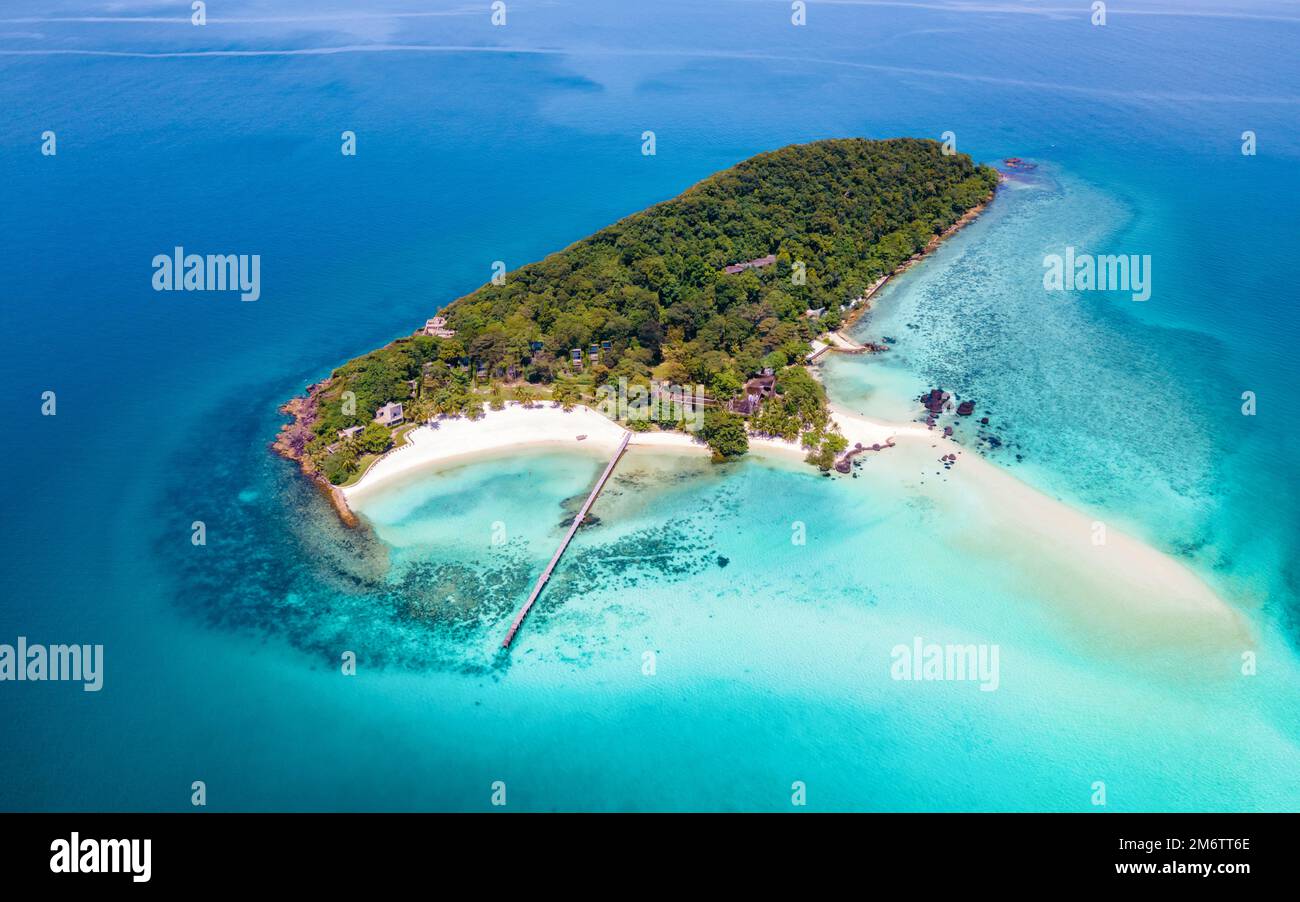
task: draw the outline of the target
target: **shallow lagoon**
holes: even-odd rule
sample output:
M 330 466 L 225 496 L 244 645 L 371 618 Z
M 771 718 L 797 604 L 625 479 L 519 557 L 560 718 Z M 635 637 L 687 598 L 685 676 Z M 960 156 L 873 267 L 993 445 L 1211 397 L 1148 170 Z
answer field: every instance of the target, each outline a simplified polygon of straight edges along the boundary
M 814 4 L 812 24 L 792 37 L 787 13 L 757 4 L 570 4 L 513 16 L 508 41 L 550 53 L 381 52 L 283 57 L 275 49 L 370 41 L 464 46 L 484 41 L 482 15 L 311 24 L 317 4 L 302 2 L 303 22 L 226 28 L 50 22 L 5 34 L 0 50 L 49 44 L 112 52 L 216 46 L 268 53 L 242 58 L 2 56 L 0 150 L 10 175 L 0 215 L 9 249 L 0 390 L 25 440 L 14 442 L 2 534 L 8 593 L 0 618 L 6 637 L 105 643 L 104 691 L 30 684 L 2 701 L 13 739 L 0 748 L 4 808 L 188 810 L 191 780 L 207 780 L 211 809 L 484 809 L 493 779 L 506 779 L 513 809 L 787 809 L 792 781 L 806 780 L 810 809 L 1084 809 L 1094 780 L 1107 780 L 1109 808 L 1297 808 L 1295 448 L 1284 419 L 1295 371 L 1293 182 L 1297 158 L 1294 23 L 1246 18 L 1117 15 L 1106 30 L 1047 14 Z M 1044 164 L 1043 215 L 988 217 L 882 297 L 881 317 L 928 310 L 921 333 L 876 374 L 843 367 L 846 381 L 883 385 L 899 401 L 930 381 L 962 385 L 1016 424 L 1017 472 L 1188 559 L 1257 625 L 1260 676 L 1244 680 L 1167 656 L 1123 655 L 1067 619 L 1050 579 L 1035 587 L 961 540 L 964 522 L 884 479 L 832 480 L 755 461 L 698 474 L 680 460 L 608 495 L 508 666 L 494 645 L 597 463 L 542 458 L 463 471 L 456 477 L 509 495 L 500 507 L 432 488 L 424 507 L 392 509 L 379 544 L 341 529 L 313 491 L 266 451 L 282 400 L 335 365 L 423 322 L 437 305 L 486 280 L 491 260 L 532 261 L 746 156 L 790 142 L 840 135 L 937 135 L 950 128 L 978 159 L 1025 156 Z M 1154 255 L 1154 297 L 1145 305 L 1057 304 L 1091 340 L 1070 349 L 1029 297 L 1044 251 L 1098 240 L 1109 250 Z M 262 254 L 264 293 L 255 305 L 163 298 L 148 288 L 150 258 L 177 245 Z M 1001 644 L 1001 688 L 888 680 L 889 648 L 914 636 Z M 1040 432 L 1038 397 L 1071 398 L 1092 382 L 1131 400 Z M 971 317 L 996 322 L 1001 346 L 956 341 Z M 1262 415 L 1247 423 L 1236 411 L 1243 388 L 1259 392 Z M 36 135 L 59 129 L 58 160 L 38 156 Z M 57 389 L 60 415 L 38 420 L 36 398 Z M 437 604 L 474 584 L 472 613 Z M 338 155 L 341 128 L 359 131 L 358 157 Z M 1257 129 L 1261 155 L 1242 158 L 1237 136 Z M 341 649 L 358 652 L 358 676 L 339 675 Z M 209 524 L 205 551 L 188 544 L 193 520 Z M 658 157 L 638 153 L 643 129 L 658 132 Z M 807 525 L 807 546 L 788 544 L 794 518 Z M 509 524 L 505 546 L 489 544 L 494 521 Z M 656 650 L 656 676 L 642 675 L 644 651 Z M 1196 66 L 1205 55 L 1252 65 Z M 262 11 L 232 0 L 230 16 Z

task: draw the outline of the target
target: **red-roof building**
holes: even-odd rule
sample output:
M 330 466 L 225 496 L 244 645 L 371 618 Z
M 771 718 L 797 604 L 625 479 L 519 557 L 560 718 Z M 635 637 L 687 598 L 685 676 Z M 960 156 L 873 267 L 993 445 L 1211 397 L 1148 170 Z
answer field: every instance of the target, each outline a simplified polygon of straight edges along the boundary
M 750 268 L 761 268 L 773 264 L 776 260 L 776 254 L 769 254 L 767 256 L 744 262 L 733 264 L 725 267 L 723 271 L 728 274 L 735 274 Z
M 739 398 L 733 399 L 728 406 L 733 412 L 747 416 L 752 415 L 760 409 L 763 400 L 771 396 L 773 392 L 776 379 L 775 375 L 767 373 L 747 380 Z

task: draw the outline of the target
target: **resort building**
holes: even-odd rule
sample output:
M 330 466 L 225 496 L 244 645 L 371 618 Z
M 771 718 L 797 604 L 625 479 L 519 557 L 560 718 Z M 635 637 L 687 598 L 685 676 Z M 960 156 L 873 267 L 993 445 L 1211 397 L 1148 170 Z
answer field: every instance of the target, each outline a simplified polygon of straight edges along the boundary
M 456 334 L 455 330 L 447 328 L 447 322 L 444 316 L 434 316 L 426 321 L 425 325 L 419 334 L 442 338 L 448 338 L 452 337 Z
M 713 399 L 708 397 L 701 392 L 695 393 L 684 387 L 656 382 L 652 382 L 650 386 L 650 397 L 652 404 L 665 407 L 693 411 L 696 406 L 711 405 L 716 403 Z
M 392 402 L 377 409 L 374 421 L 382 425 L 391 427 L 401 424 L 404 420 L 403 404 Z
M 774 263 L 777 259 L 775 254 L 770 254 L 763 257 L 748 261 L 737 263 L 724 267 L 724 272 L 728 274 L 735 274 L 751 268 L 760 268 L 768 266 Z
M 338 436 L 340 440 L 347 440 L 356 436 L 363 430 L 363 426 L 352 426 L 339 431 Z
M 770 368 L 765 368 L 763 374 L 752 378 L 746 382 L 741 395 L 730 402 L 729 407 L 731 411 L 748 417 L 758 412 L 763 401 L 773 394 L 776 378 Z

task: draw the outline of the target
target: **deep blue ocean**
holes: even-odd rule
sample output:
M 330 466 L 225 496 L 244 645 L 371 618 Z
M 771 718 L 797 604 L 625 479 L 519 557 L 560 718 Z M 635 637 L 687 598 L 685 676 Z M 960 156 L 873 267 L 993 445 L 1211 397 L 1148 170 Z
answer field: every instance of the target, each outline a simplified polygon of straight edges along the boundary
M 497 779 L 518 810 L 784 810 L 793 780 L 807 781 L 813 810 L 1088 810 L 1091 781 L 1108 780 L 1113 810 L 1300 809 L 1300 513 L 1296 433 L 1286 414 L 1295 385 L 1300 7 L 1282 2 L 1115 2 L 1104 27 L 1090 25 L 1086 4 L 812 2 L 800 28 L 783 2 L 510 2 L 506 26 L 493 27 L 487 4 L 224 1 L 199 28 L 174 4 L 15 0 L 0 8 L 0 395 L 8 424 L 0 639 L 104 644 L 104 690 L 63 683 L 0 683 L 0 809 L 188 810 L 195 779 L 215 810 L 486 810 Z M 442 305 L 489 280 L 493 261 L 526 264 L 757 152 L 824 137 L 942 136 L 981 162 L 1019 156 L 1039 165 L 939 253 L 886 288 L 860 334 L 899 339 L 888 360 L 837 360 L 825 373 L 833 396 L 882 413 L 912 390 L 938 384 L 980 397 L 1005 426 L 994 460 L 1027 481 L 1182 558 L 1249 620 L 1258 637 L 1259 676 L 1172 681 L 1057 627 L 1037 588 L 937 540 L 925 512 L 882 486 L 835 481 L 753 461 L 722 469 L 646 458 L 613 494 L 511 662 L 490 653 L 490 642 L 549 554 L 563 513 L 600 464 L 545 454 L 432 476 L 415 500 L 376 512 L 373 532 L 348 533 L 290 465 L 268 453 L 282 402 L 345 360 L 411 331 Z M 1019 661 L 996 694 L 945 686 L 900 702 L 881 680 L 873 643 L 924 626 L 934 634 L 995 636 Z M 1153 296 L 1139 304 L 1120 293 L 1043 294 L 1042 257 L 1065 247 L 1152 257 Z M 200 253 L 261 254 L 262 298 L 152 291 L 150 259 L 179 245 Z M 802 557 L 760 551 L 759 525 L 797 518 L 833 538 Z M 442 591 L 472 594 L 477 619 L 429 622 L 417 609 Z M 496 519 L 541 524 L 499 551 L 464 538 Z M 643 678 L 643 648 L 657 649 L 661 676 Z M 357 651 L 358 676 L 339 675 L 340 651 Z M 340 154 L 342 131 L 357 133 L 357 156 Z M 190 544 L 193 521 L 207 524 L 208 546 Z M 45 391 L 57 393 L 57 416 L 40 413 Z M 643 131 L 655 131 L 657 154 L 641 154 Z M 57 155 L 41 155 L 45 131 L 57 134 Z

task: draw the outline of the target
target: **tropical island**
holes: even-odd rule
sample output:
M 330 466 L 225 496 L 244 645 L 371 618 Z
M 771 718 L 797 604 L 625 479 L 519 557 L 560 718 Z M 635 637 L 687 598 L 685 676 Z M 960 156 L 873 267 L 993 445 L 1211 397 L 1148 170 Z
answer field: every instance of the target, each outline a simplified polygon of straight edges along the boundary
M 633 432 L 692 430 L 723 460 L 745 454 L 751 437 L 798 444 L 809 462 L 828 471 L 848 443 L 829 413 L 825 393 L 806 365 L 826 350 L 876 350 L 855 346 L 835 331 L 862 312 L 874 290 L 984 208 L 998 184 L 998 172 L 926 139 L 832 139 L 761 153 L 541 260 L 495 277 L 493 281 L 443 307 L 412 334 L 350 361 L 282 408 L 294 420 L 283 428 L 274 448 L 332 487 L 357 481 L 380 455 L 404 444 L 419 423 L 484 417 L 484 411 L 548 403 L 566 410 L 634 392 L 650 400 L 644 416 L 619 417 Z

